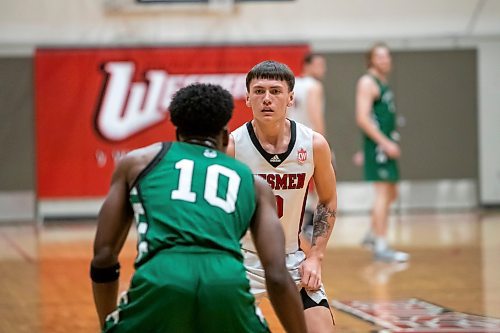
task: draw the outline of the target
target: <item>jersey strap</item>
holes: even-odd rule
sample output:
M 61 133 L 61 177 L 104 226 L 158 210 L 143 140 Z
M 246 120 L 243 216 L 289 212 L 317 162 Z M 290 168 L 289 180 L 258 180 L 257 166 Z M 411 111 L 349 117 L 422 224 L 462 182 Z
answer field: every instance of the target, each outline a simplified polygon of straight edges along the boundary
M 139 174 L 135 180 L 129 188 L 133 188 L 138 183 L 140 179 L 144 178 L 162 159 L 166 154 L 170 148 L 172 144 L 172 142 L 162 142 L 162 146 L 160 150 L 157 154 L 150 162 Z
M 252 126 L 251 122 L 247 122 L 246 125 L 249 135 L 253 144 L 260 153 L 266 160 L 270 164 L 275 168 L 279 166 L 290 154 L 295 146 L 296 140 L 296 125 L 295 121 L 288 119 L 290 121 L 291 129 L 291 137 L 286 152 L 277 154 L 272 154 L 268 152 L 263 148 L 258 139 Z

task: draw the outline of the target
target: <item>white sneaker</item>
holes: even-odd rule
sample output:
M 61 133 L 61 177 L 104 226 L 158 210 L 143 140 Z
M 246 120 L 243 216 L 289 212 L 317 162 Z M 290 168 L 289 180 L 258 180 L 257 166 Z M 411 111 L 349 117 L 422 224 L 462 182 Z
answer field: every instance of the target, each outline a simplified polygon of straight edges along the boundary
M 381 251 L 375 251 L 374 254 L 374 260 L 378 261 L 391 262 L 406 262 L 410 259 L 410 255 L 408 253 L 400 251 L 396 251 L 392 249 L 388 246 L 387 248 Z

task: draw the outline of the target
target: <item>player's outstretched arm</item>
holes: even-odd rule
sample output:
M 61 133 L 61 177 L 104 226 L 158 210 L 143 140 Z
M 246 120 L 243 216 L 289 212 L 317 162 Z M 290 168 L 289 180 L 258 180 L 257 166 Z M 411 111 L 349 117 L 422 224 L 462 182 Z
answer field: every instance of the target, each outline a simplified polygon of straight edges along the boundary
M 261 177 L 255 176 L 255 182 L 257 201 L 257 208 L 251 226 L 251 233 L 261 262 L 265 271 L 266 285 L 269 297 L 275 311 L 281 323 L 287 332 L 296 333 L 302 333 L 307 331 L 305 321 L 302 302 L 296 287 L 285 265 L 285 240 L 283 230 L 276 213 L 275 198 L 268 184 Z
M 98 216 L 98 224 L 94 244 L 94 255 L 91 264 L 91 275 L 94 300 L 101 327 L 103 327 L 107 315 L 111 313 L 117 306 L 117 298 L 119 283 L 119 269 L 118 256 L 126 239 L 132 221 L 133 213 L 128 200 L 128 193 L 127 174 L 130 164 L 130 159 L 125 157 L 118 165 L 112 177 L 111 185 L 107 196 L 102 206 Z

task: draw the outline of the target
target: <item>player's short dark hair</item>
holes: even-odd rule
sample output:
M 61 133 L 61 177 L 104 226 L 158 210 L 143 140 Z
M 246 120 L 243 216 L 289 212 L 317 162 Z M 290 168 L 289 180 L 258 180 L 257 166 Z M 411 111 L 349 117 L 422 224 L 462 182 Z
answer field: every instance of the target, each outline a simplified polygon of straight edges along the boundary
M 218 134 L 227 124 L 233 114 L 234 103 L 232 95 L 226 90 L 219 85 L 202 83 L 194 83 L 177 91 L 174 95 L 169 108 L 172 123 L 177 127 L 179 134 L 186 136 L 213 136 Z
M 267 60 L 257 64 L 247 73 L 246 80 L 246 87 L 248 92 L 250 88 L 250 82 L 254 79 L 265 79 L 285 81 L 288 85 L 289 91 L 293 91 L 295 83 L 295 76 L 293 72 L 286 64 L 271 60 Z

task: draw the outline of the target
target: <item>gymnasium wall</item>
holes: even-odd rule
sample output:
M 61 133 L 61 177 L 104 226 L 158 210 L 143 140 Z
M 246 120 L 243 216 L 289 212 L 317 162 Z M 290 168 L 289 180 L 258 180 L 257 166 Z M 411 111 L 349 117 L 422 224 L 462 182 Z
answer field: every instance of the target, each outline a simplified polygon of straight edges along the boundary
M 482 42 L 479 47 L 478 71 L 479 77 L 479 154 L 480 176 L 480 201 L 483 205 L 500 206 L 500 43 L 488 42 Z
M 115 45 L 173 43 L 252 43 L 292 41 L 348 41 L 379 38 L 402 38 L 408 46 L 414 38 L 448 37 L 455 39 L 456 46 L 458 37 L 472 37 L 498 35 L 500 28 L 499 16 L 500 4 L 497 0 L 478 1 L 458 0 L 441 0 L 432 2 L 383 0 L 377 1 L 355 0 L 297 0 L 281 2 L 255 1 L 236 4 L 231 11 L 212 11 L 208 5 L 134 5 L 135 0 L 96 0 L 92 1 L 38 0 L 3 1 L 0 13 L 0 40 L 5 46 L 18 47 L 40 44 Z
M 391 79 L 400 116 L 403 154 L 401 162 L 403 180 L 408 183 L 422 181 L 433 182 L 437 187 L 444 180 L 449 192 L 459 191 L 465 182 L 469 200 L 456 204 L 469 207 L 476 204 L 475 189 L 478 178 L 478 171 L 476 55 L 475 50 L 457 50 L 453 51 L 432 51 L 394 52 L 395 69 Z M 7 191 L 35 191 L 34 172 L 34 135 L 33 91 L 31 59 L 22 58 L 18 59 L 0 58 L 0 68 L 4 69 L 4 75 L 12 78 L 3 91 L 2 103 L 9 112 L 5 113 L 0 135 L 8 139 L 2 141 L 3 162 L 0 168 L 0 187 Z M 364 71 L 364 54 L 359 52 L 344 53 L 340 52 L 325 53 L 329 70 L 326 80 L 327 136 L 334 150 L 339 184 L 344 184 L 342 198 L 348 198 L 357 205 L 369 203 L 370 196 L 357 197 L 348 184 L 361 181 L 361 168 L 353 166 L 352 156 L 360 147 L 360 135 L 354 120 L 354 92 L 356 81 Z M 436 204 L 413 198 L 412 205 L 417 205 L 421 208 Z M 358 206 L 345 203 L 345 210 L 357 210 Z M 433 190 L 432 185 L 421 194 L 427 197 Z M 442 206 L 451 205 L 441 201 Z M 414 191 L 410 185 L 408 192 Z
M 207 5 L 135 8 L 133 0 L 107 0 L 75 2 L 59 0 L 36 1 L 29 0 L 21 2 L 5 2 L 0 13 L 0 181 L 0 219 L 31 218 L 35 215 L 35 168 L 33 90 L 33 58 L 36 47 L 122 47 L 198 45 L 234 45 L 306 43 L 314 50 L 326 55 L 330 72 L 325 82 L 327 89 L 327 123 L 328 135 L 336 154 L 339 180 L 339 204 L 343 211 L 367 211 L 372 197 L 368 186 L 360 181 L 361 170 L 352 165 L 351 157 L 360 145 L 360 137 L 354 123 L 354 84 L 364 68 L 363 53 L 374 41 L 385 40 L 394 51 L 395 69 L 391 81 L 396 94 L 396 104 L 405 124 L 401 129 L 403 140 L 401 199 L 399 205 L 403 208 L 473 208 L 479 205 L 500 205 L 500 199 L 500 117 L 500 3 L 490 0 L 479 2 L 447 0 L 425 4 L 412 1 L 381 1 L 376 3 L 363 1 L 299 0 L 280 2 L 260 2 L 239 4 L 229 11 L 207 10 Z M 100 203 L 96 201 L 85 211 L 94 214 Z M 60 207 L 62 214 L 72 203 L 64 202 Z
M 25 220 L 33 219 L 35 212 L 35 182 L 34 178 L 35 166 L 34 131 L 33 84 L 33 75 L 32 56 L 18 56 L 0 57 L 0 196 L 0 221 Z
M 0 191 L 34 191 L 34 166 L 35 162 L 34 149 L 34 119 L 33 96 L 33 69 L 31 57 L 13 57 L 11 58 L 0 58 L 0 108 L 1 112 L 0 131 Z
M 397 51 L 393 53 L 394 70 L 390 78 L 391 86 L 395 94 L 396 108 L 398 113 L 403 154 L 400 161 L 403 179 L 412 181 L 450 179 L 478 179 L 477 92 L 476 50 L 469 50 L 425 51 Z M 361 136 L 356 126 L 354 114 L 355 88 L 357 80 L 366 71 L 364 53 L 328 53 L 327 60 L 329 70 L 325 84 L 327 95 L 327 122 L 328 136 L 335 149 L 339 181 L 361 181 L 362 170 L 353 166 L 352 157 L 361 147 Z
M 394 71 L 391 77 L 392 87 L 395 93 L 401 127 L 403 155 L 401 161 L 404 179 L 415 180 L 478 178 L 478 159 L 476 53 L 473 49 L 460 51 L 423 51 L 394 53 Z M 0 125 L 0 155 L 3 162 L 0 168 L 0 187 L 4 191 L 34 190 L 34 129 L 32 63 L 32 58 L 0 58 L 0 75 L 10 78 L 0 82 L 0 100 L 3 106 L 2 121 Z M 360 135 L 355 124 L 354 111 L 355 82 L 364 72 L 364 53 L 327 53 L 328 74 L 325 80 L 327 135 L 335 151 L 339 181 L 361 181 L 361 171 L 353 166 L 351 159 L 353 154 L 360 149 Z

